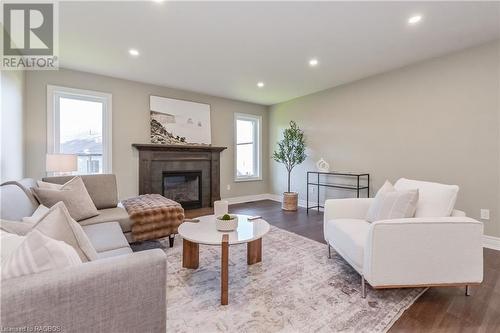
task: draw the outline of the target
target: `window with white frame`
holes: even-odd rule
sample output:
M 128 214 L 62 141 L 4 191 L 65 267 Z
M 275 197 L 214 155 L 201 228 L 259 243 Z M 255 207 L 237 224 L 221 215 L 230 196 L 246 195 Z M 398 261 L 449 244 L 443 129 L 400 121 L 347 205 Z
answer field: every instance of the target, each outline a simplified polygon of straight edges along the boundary
M 78 158 L 78 174 L 111 173 L 111 100 L 111 94 L 49 85 L 47 89 L 47 131 L 48 153 L 75 154 Z
M 236 113 L 235 118 L 235 164 L 236 168 L 235 173 L 235 181 L 256 180 L 261 180 L 261 117 L 253 115 Z

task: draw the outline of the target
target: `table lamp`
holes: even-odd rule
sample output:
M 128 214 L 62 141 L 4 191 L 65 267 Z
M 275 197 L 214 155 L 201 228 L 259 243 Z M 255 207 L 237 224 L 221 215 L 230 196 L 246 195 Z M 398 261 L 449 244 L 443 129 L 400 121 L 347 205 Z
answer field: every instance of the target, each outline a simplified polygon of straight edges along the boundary
M 46 172 L 49 173 L 51 172 L 55 174 L 60 175 L 73 172 L 78 170 L 77 155 L 71 154 L 46 154 Z

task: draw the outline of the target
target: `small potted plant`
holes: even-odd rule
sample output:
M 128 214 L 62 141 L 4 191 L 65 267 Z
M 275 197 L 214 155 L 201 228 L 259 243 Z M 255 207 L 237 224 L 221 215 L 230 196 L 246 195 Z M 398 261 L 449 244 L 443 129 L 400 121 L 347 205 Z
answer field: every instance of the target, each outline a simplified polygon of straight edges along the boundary
M 224 215 L 216 217 L 216 226 L 217 230 L 222 231 L 232 231 L 238 228 L 238 219 L 236 215 L 234 215 L 224 214 Z
M 294 121 L 290 121 L 290 127 L 284 130 L 284 139 L 278 142 L 278 149 L 273 154 L 273 159 L 277 162 L 284 164 L 287 170 L 288 176 L 288 184 L 287 191 L 283 195 L 282 210 L 296 211 L 298 204 L 298 192 L 291 192 L 290 185 L 290 178 L 292 170 L 295 166 L 301 164 L 306 159 L 304 134 Z

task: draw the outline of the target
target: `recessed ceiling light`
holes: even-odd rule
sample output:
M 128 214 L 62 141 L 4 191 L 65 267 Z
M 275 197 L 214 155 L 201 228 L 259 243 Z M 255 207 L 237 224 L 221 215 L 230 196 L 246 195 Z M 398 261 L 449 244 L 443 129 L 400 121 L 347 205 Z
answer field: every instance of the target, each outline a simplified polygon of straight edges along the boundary
M 422 20 L 422 16 L 420 15 L 415 15 L 413 16 L 408 19 L 408 24 L 413 25 L 418 23 Z
M 153 2 L 160 3 L 164 2 L 166 0 L 153 0 Z
M 257 83 L 257 87 L 261 88 L 264 87 L 264 82 L 261 81 Z
M 139 56 L 139 51 L 136 49 L 129 49 L 129 51 L 128 51 L 130 55 L 135 56 L 133 57 Z
M 312 68 L 313 67 L 317 66 L 319 62 L 318 61 L 316 58 L 313 58 L 309 60 L 309 64 Z

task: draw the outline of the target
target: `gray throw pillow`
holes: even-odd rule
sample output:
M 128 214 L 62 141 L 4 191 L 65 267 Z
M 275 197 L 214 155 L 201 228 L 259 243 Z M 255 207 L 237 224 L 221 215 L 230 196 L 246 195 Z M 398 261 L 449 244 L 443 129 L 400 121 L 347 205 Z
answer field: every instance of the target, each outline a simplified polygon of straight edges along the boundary
M 75 177 L 63 185 L 59 189 L 53 188 L 41 188 L 33 187 L 32 191 L 40 203 L 50 208 L 58 202 L 63 201 L 71 217 L 78 221 L 98 215 L 100 215 L 86 188 L 81 177 Z

